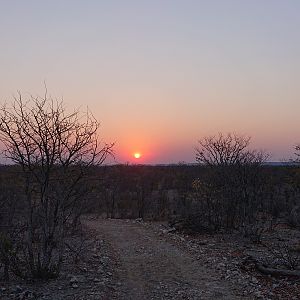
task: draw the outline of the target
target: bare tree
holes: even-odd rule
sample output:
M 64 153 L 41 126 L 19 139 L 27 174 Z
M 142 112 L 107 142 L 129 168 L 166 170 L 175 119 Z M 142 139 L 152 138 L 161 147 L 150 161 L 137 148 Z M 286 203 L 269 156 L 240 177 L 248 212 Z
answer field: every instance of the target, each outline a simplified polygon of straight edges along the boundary
M 295 162 L 298 162 L 299 164 L 300 160 L 300 144 L 299 144 L 295 146 L 295 153 L 296 157 Z
M 238 135 L 234 133 L 228 133 L 226 136 L 220 133 L 216 136 L 211 136 L 205 137 L 198 141 L 199 145 L 196 149 L 196 160 L 200 163 L 211 166 L 230 166 L 238 164 L 242 164 L 253 163 L 255 162 L 260 163 L 264 161 L 268 156 L 262 151 L 252 150 L 247 149 L 249 148 L 251 138 L 247 136 Z
M 24 260 L 31 277 L 48 277 L 58 274 L 62 260 L 65 231 L 65 226 L 82 200 L 78 195 L 78 190 L 85 179 L 89 166 L 102 164 L 112 149 L 112 145 L 106 145 L 99 147 L 98 133 L 99 123 L 89 111 L 83 114 L 78 111 L 68 113 L 61 101 L 54 100 L 48 96 L 46 91 L 44 97 L 35 97 L 31 96 L 24 101 L 20 92 L 11 105 L 4 104 L 0 111 L 0 139 L 5 145 L 5 157 L 21 167 L 22 183 L 26 200 L 26 243 L 24 251 Z
M 251 223 L 262 206 L 261 195 L 263 184 L 263 180 L 262 173 L 259 169 L 268 156 L 264 151 L 249 150 L 250 138 L 232 133 L 225 135 L 220 133 L 216 136 L 205 137 L 199 141 L 199 145 L 196 149 L 196 159 L 199 163 L 209 167 L 209 175 L 206 179 L 206 182 L 202 182 L 196 192 L 196 197 L 199 201 L 200 208 L 202 219 L 206 221 L 207 226 L 215 230 L 223 227 L 230 228 L 234 228 L 246 223 Z

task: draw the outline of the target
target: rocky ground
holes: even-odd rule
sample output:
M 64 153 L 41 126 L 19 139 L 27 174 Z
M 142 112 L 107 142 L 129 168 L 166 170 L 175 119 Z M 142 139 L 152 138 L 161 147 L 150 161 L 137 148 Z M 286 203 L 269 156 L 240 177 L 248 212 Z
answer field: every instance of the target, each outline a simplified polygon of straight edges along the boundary
M 294 242 L 295 252 L 298 248 L 297 241 L 300 241 L 299 232 L 283 226 L 263 236 L 261 244 L 256 244 L 242 238 L 240 234 L 193 235 L 181 233 L 163 223 L 144 222 L 137 220 L 103 220 L 90 217 L 84 221 L 84 244 L 82 237 L 69 238 L 65 261 L 62 274 L 59 278 L 48 282 L 26 282 L 13 278 L 10 283 L 0 282 L 0 299 L 134 299 L 300 299 L 300 286 L 299 277 L 271 276 L 260 273 L 255 266 L 257 261 L 273 267 L 279 266 L 284 267 L 284 261 L 280 257 L 280 253 L 284 255 L 284 248 L 278 246 Z M 82 249 L 74 256 L 76 247 Z
M 0 281 L 0 300 L 12 299 L 19 300 L 34 299 L 57 300 L 68 299 L 72 300 L 97 299 L 117 299 L 114 297 L 116 286 L 119 284 L 115 277 L 116 265 L 111 247 L 108 242 L 103 239 L 103 235 L 88 228 L 83 228 L 84 239 L 81 234 L 73 238 L 68 238 L 67 242 L 65 259 L 61 274 L 59 278 L 44 282 L 39 281 L 33 282 L 26 282 L 16 278 L 12 278 L 9 283 Z
M 252 299 L 243 295 L 242 291 L 238 285 L 233 284 L 221 276 L 209 265 L 205 265 L 202 260 L 195 256 L 189 249 L 171 241 L 163 233 L 150 223 L 134 222 L 127 220 L 107 220 L 103 221 L 95 220 L 85 223 L 91 228 L 104 233 L 106 240 L 110 241 L 118 258 L 120 267 L 119 272 L 119 279 L 121 283 L 117 292 L 120 299 L 234 299 Z M 179 241 L 183 242 L 179 236 Z
M 269 267 L 283 269 L 287 269 L 285 263 L 288 257 L 292 260 L 297 260 L 299 271 L 300 261 L 300 234 L 299 230 L 292 229 L 287 226 L 279 226 L 271 232 L 268 232 L 262 236 L 261 243 L 254 243 L 243 237 L 239 233 L 231 234 L 203 235 L 205 234 L 187 235 L 183 233 L 179 233 L 173 229 L 163 225 L 159 225 L 156 230 L 158 230 L 171 241 L 193 253 L 200 262 L 205 266 L 217 272 L 219 276 L 239 288 L 244 297 L 250 297 L 254 299 L 300 299 L 300 272 L 295 271 L 299 276 L 272 276 L 260 273 L 256 266 L 257 262 L 265 264 Z M 291 244 L 294 251 L 288 253 L 284 247 Z M 154 226 L 149 224 L 143 226 Z

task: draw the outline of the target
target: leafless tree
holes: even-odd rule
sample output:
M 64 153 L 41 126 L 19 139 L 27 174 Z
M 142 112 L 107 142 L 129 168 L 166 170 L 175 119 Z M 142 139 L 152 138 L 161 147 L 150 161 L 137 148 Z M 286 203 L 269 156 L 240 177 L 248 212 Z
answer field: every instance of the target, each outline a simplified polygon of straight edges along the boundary
M 260 163 L 266 160 L 267 156 L 265 152 L 261 151 L 253 150 L 249 150 L 248 147 L 249 147 L 251 138 L 247 136 L 238 135 L 234 133 L 229 133 L 226 135 L 220 133 L 216 136 L 209 136 L 199 140 L 199 145 L 196 149 L 196 158 L 197 162 L 207 165 L 212 166 L 230 166 L 238 164 Z
M 199 187 L 196 194 L 200 201 L 203 219 L 207 218 L 208 227 L 215 229 L 224 227 L 229 228 L 234 228 L 243 224 L 251 222 L 254 218 L 261 205 L 261 199 L 260 194 L 263 186 L 262 173 L 259 169 L 267 157 L 266 152 L 249 149 L 250 142 L 250 138 L 232 133 L 225 135 L 220 133 L 216 136 L 205 137 L 199 141 L 199 145 L 196 149 L 196 159 L 199 163 L 209 167 L 210 172 L 208 178 Z
M 102 164 L 111 151 L 113 146 L 107 144 L 100 146 L 98 136 L 99 123 L 90 112 L 82 113 L 75 111 L 68 113 L 61 101 L 54 100 L 48 96 L 47 91 L 43 97 L 34 97 L 24 100 L 20 92 L 14 99 L 11 105 L 4 104 L 0 111 L 0 139 L 5 145 L 5 157 L 21 167 L 22 185 L 26 199 L 26 240 L 24 249 L 24 259 L 31 276 L 36 277 L 49 277 L 57 274 L 62 261 L 65 231 L 65 226 L 83 199 L 78 197 L 78 190 L 85 179 L 89 166 Z
M 295 153 L 296 157 L 295 162 L 298 162 L 299 164 L 300 160 L 300 144 L 299 144 L 295 146 Z

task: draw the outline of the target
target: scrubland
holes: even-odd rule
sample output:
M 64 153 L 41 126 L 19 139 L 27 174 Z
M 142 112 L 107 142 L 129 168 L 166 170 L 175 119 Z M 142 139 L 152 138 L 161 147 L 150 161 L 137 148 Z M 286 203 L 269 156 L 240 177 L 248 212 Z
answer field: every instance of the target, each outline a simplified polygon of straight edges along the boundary
M 1 252 L 2 294 L 11 297 L 56 299 L 55 297 L 74 299 L 125 299 L 126 292 L 135 299 L 139 293 L 157 299 L 181 298 L 196 299 L 200 295 L 209 299 L 217 291 L 212 285 L 220 285 L 220 298 L 245 297 L 279 299 L 291 299 L 299 293 L 300 236 L 299 226 L 300 218 L 298 205 L 299 193 L 299 170 L 296 165 L 278 166 L 259 165 L 242 171 L 247 178 L 237 175 L 236 180 L 242 180 L 247 183 L 242 187 L 233 180 L 234 170 L 230 170 L 232 175 L 230 179 L 225 174 L 226 192 L 212 191 L 213 170 L 207 166 L 182 164 L 167 166 L 122 165 L 91 167 L 85 185 L 79 186 L 77 193 L 81 195 L 81 200 L 73 206 L 74 212 L 66 227 L 63 254 L 64 260 L 59 274 L 55 273 L 44 284 L 37 278 L 33 279 L 27 272 L 24 252 L 26 231 L 26 200 L 21 195 L 22 174 L 17 166 L 1 166 Z M 197 263 L 203 267 L 197 274 L 200 283 L 209 282 L 208 290 L 192 284 L 185 271 L 179 271 L 171 260 L 184 253 L 191 262 Z M 40 228 L 36 217 L 36 246 L 39 242 Z M 135 288 L 136 276 L 141 279 Z M 162 258 L 162 252 L 168 253 Z M 154 280 L 155 275 L 161 279 Z M 159 247 L 165 250 L 158 252 Z M 149 263 L 149 254 L 152 259 Z

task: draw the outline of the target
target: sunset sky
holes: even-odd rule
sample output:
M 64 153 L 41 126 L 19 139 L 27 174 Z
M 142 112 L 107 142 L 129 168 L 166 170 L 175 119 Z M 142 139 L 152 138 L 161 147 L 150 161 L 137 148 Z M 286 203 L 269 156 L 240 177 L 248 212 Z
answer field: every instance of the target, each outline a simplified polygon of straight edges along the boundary
M 58 98 L 62 97 L 69 108 L 80 107 L 85 110 L 87 105 L 101 123 L 101 136 L 105 142 L 115 142 L 116 163 L 160 163 L 195 162 L 194 148 L 201 137 L 222 132 L 234 132 L 252 136 L 252 147 L 264 149 L 271 153 L 271 160 L 276 161 L 292 157 L 293 147 L 300 139 L 300 0 L 224 0 L 214 1 L 164 0 L 108 1 L 43 0 L 0 0 L 0 101 L 9 101 L 18 89 L 24 94 L 43 94 L 44 80 L 51 95 Z M 141 153 L 141 158 L 134 158 L 134 153 Z

